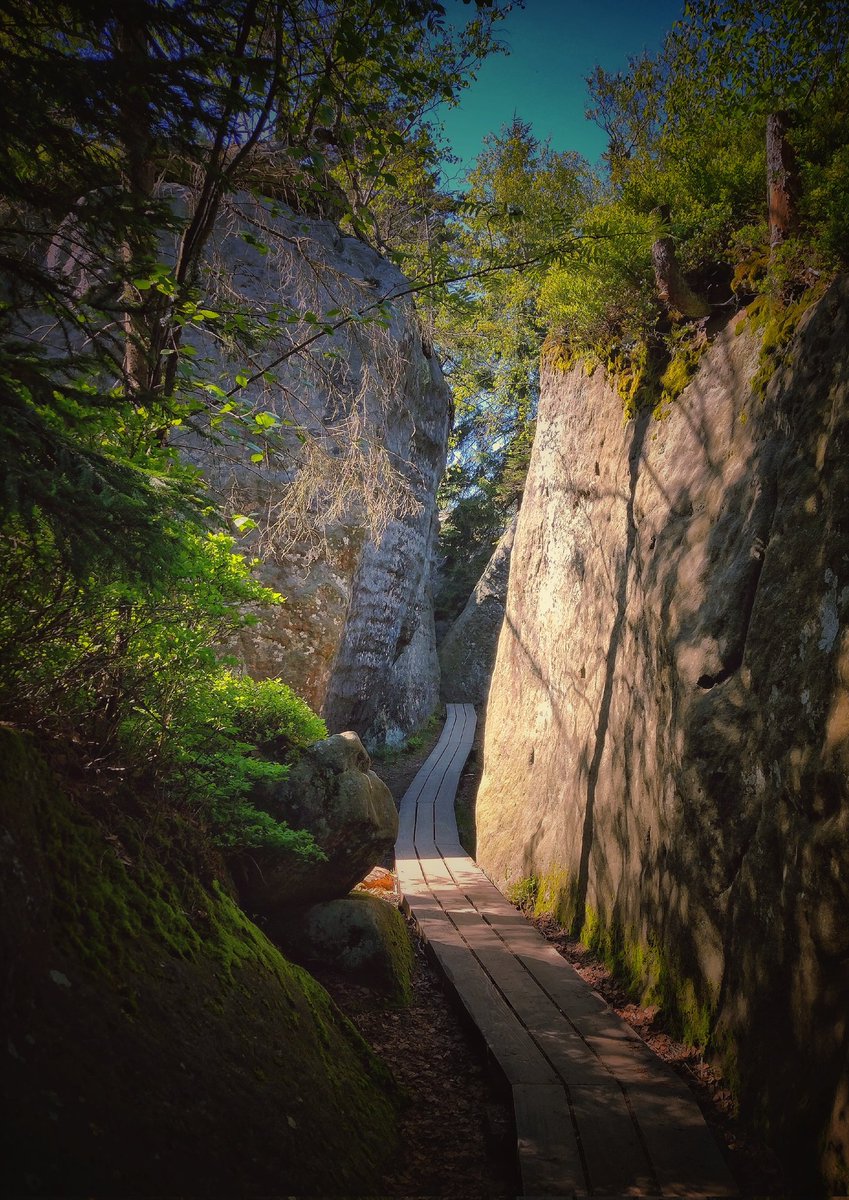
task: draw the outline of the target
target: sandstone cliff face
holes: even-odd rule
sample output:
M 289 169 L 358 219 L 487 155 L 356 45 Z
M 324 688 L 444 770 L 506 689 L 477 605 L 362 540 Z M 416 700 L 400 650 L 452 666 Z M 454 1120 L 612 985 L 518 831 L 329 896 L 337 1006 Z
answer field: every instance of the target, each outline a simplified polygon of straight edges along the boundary
M 516 537 L 507 607 L 487 709 L 484 775 L 477 804 L 479 860 L 498 882 L 537 875 L 551 905 L 675 1013 L 690 1036 L 709 1041 L 722 1057 L 746 1115 L 766 1130 L 806 1188 L 819 1170 L 843 1192 L 849 1144 L 846 1004 L 849 986 L 849 430 L 849 286 L 844 280 L 807 314 L 786 366 L 773 376 L 764 401 L 751 394 L 759 347 L 753 335 L 727 328 L 704 356 L 696 376 L 663 422 L 645 416 L 623 427 L 621 401 L 600 374 L 546 372 L 531 468 Z
M 199 444 L 194 452 L 231 511 L 252 516 L 260 524 L 252 540 L 264 558 L 263 580 L 286 597 L 286 604 L 241 637 L 235 651 L 254 677 L 282 677 L 325 716 L 331 731 L 353 728 L 371 745 L 397 741 L 429 715 L 439 696 L 430 584 L 436 524 L 435 491 L 444 466 L 450 418 L 450 396 L 436 359 L 423 341 L 410 300 L 401 298 L 377 308 L 380 299 L 401 294 L 407 282 L 397 269 L 358 239 L 341 236 L 333 224 L 243 198 L 218 225 L 209 253 L 209 278 L 218 294 L 209 302 L 232 308 L 235 302 L 271 314 L 264 343 L 225 351 L 212 339 L 202 346 L 222 368 L 225 389 L 238 371 L 249 375 L 278 360 L 316 331 L 316 320 L 334 323 L 347 313 L 373 305 L 365 320 L 355 320 L 274 365 L 270 373 L 238 394 L 260 414 L 273 414 L 291 431 L 287 453 L 257 465 L 250 462 L 250 451 L 225 438 L 214 458 Z
M 460 615 L 448 631 L 439 649 L 442 699 L 448 702 L 483 704 L 487 696 L 500 632 L 504 617 L 512 550 L 515 536 L 516 517 L 496 545 L 492 556 Z

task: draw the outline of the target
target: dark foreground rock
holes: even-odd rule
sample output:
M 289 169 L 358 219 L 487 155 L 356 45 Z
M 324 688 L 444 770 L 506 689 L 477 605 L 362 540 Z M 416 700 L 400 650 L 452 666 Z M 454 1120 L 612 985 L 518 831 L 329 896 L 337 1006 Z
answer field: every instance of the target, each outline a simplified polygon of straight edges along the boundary
M 261 802 L 264 808 L 294 828 L 308 830 L 327 858 L 321 863 L 308 863 L 276 850 L 252 851 L 235 859 L 230 865 L 243 905 L 251 912 L 270 918 L 292 907 L 345 896 L 394 846 L 399 821 L 390 791 L 371 769 L 369 757 L 356 733 L 345 732 L 318 742 L 306 750 L 275 793 Z
M 356 981 L 367 984 L 396 1002 L 405 1006 L 410 1001 L 413 958 L 406 922 L 396 907 L 386 900 L 373 896 L 355 893 L 346 897 L 321 903 L 292 913 L 276 923 L 271 931 L 292 958 L 306 966 L 315 965 L 336 970 Z
M 3 1068 L 0 1072 L 0 1158 L 4 1196 L 201 1196 L 358 1195 L 379 1193 L 381 1172 L 397 1146 L 396 1091 L 385 1069 L 308 973 L 288 962 L 235 904 L 192 829 L 163 817 L 139 827 L 127 818 L 95 821 L 68 799 L 29 741 L 0 729 L 0 963 Z

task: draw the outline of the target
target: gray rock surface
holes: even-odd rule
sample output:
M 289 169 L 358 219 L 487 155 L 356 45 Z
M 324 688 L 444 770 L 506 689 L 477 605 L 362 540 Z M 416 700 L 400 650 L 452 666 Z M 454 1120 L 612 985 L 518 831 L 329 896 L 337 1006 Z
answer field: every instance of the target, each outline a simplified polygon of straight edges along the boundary
M 412 948 L 404 919 L 392 904 L 373 896 L 354 893 L 349 896 L 320 903 L 292 913 L 274 925 L 270 932 L 282 945 L 288 955 L 304 965 L 329 968 L 375 988 L 400 1003 L 410 1003 L 413 960 Z
M 793 1170 L 797 1187 L 810 1190 L 820 1168 L 833 1191 L 845 1192 L 849 1142 L 846 1000 L 849 990 L 849 361 L 849 284 L 843 279 L 806 315 L 787 362 L 770 381 L 765 400 L 751 393 L 759 349 L 755 336 L 732 325 L 719 335 L 664 421 L 645 416 L 622 427 L 622 402 L 600 373 L 545 371 L 536 440 L 516 537 L 508 599 L 487 710 L 484 775 L 477 802 L 479 860 L 500 884 L 535 876 L 551 907 L 644 985 L 694 1039 L 711 1038 L 748 1119 L 761 1124 Z
M 278 363 L 268 377 L 255 381 L 237 395 L 261 413 L 273 414 L 289 431 L 287 453 L 270 461 L 252 464 L 243 431 L 211 453 L 208 445 L 187 436 L 185 446 L 197 459 L 231 512 L 250 515 L 260 526 L 244 544 L 264 557 L 263 580 L 287 598 L 283 608 L 258 614 L 259 624 L 241 634 L 233 648 L 251 676 L 282 678 L 326 717 L 331 733 L 354 728 L 373 746 L 398 731 L 401 739 L 428 716 L 439 699 L 430 581 L 436 526 L 435 492 L 444 467 L 450 416 L 450 395 L 405 290 L 408 284 L 397 268 L 356 238 L 342 236 L 333 224 L 243 197 L 217 226 L 209 252 L 210 304 L 233 308 L 234 302 L 274 314 L 264 346 L 223 352 L 215 338 L 202 340 L 199 348 L 221 368 L 223 389 L 229 390 L 237 373 L 253 374 L 316 333 L 316 324 L 297 319 L 307 311 L 332 324 L 354 310 L 366 313 Z M 245 234 L 265 244 L 266 254 L 243 238 Z
M 511 556 L 515 535 L 516 521 L 515 517 L 496 546 L 491 558 L 460 615 L 448 631 L 438 651 L 440 666 L 442 699 L 447 702 L 483 704 L 486 700 L 505 611 Z
M 348 732 L 319 741 L 306 751 L 274 794 L 261 802 L 263 808 L 295 829 L 307 829 L 326 856 L 326 862 L 304 863 L 283 852 L 270 849 L 252 851 L 234 858 L 231 868 L 244 908 L 269 917 L 296 905 L 345 896 L 393 847 L 398 827 L 397 811 L 389 789 L 370 769 L 370 760 L 356 733 Z

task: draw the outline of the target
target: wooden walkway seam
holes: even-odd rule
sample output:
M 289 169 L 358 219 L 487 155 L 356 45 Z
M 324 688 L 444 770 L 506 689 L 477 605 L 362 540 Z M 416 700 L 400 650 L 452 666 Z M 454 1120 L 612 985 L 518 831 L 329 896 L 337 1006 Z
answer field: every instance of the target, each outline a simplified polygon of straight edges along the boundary
M 511 1089 L 523 1197 L 646 1196 L 724 1197 L 737 1195 L 737 1189 L 692 1094 L 498 890 L 460 846 L 454 811 L 455 792 L 474 739 L 476 717 L 472 705 L 449 704 L 441 738 L 402 799 L 395 862 L 405 905 Z

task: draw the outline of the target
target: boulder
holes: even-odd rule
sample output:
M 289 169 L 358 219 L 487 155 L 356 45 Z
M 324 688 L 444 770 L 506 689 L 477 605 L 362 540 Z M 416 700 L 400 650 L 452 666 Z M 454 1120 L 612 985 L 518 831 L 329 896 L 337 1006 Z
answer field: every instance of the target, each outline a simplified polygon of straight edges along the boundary
M 0 726 L 0 927 L 2 1066 L 0 1073 L 0 1162 L 4 1196 L 310 1196 L 371 1196 L 397 1151 L 401 1097 L 384 1067 L 312 977 L 288 961 L 249 920 L 216 877 L 221 866 L 187 822 L 164 813 L 147 825 L 123 813 L 134 810 L 138 797 L 118 791 L 108 817 L 96 819 L 70 796 L 32 739 Z
M 394 905 L 375 896 L 355 893 L 346 897 L 320 903 L 303 910 L 292 911 L 273 925 L 271 932 L 294 960 L 308 967 L 329 968 L 343 973 L 384 993 L 397 1002 L 408 1005 L 411 997 L 412 948 L 404 919 Z
M 277 849 L 256 850 L 236 856 L 230 867 L 244 907 L 268 918 L 297 905 L 345 896 L 370 868 L 391 851 L 397 834 L 398 818 L 392 795 L 386 785 L 371 771 L 369 757 L 356 733 L 344 732 L 318 742 L 304 752 L 283 783 L 261 801 L 262 807 L 294 828 L 308 830 L 326 857 L 321 863 L 305 862 Z

